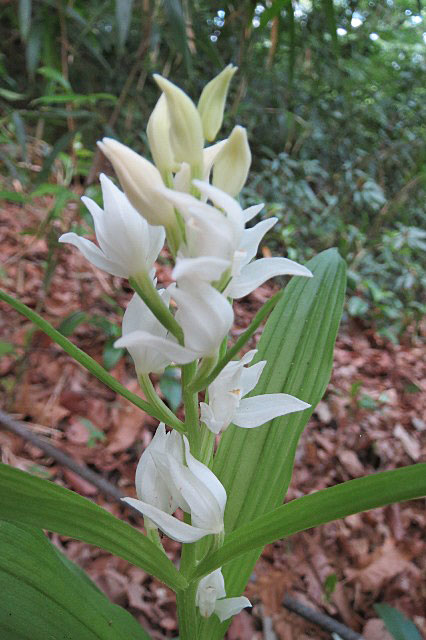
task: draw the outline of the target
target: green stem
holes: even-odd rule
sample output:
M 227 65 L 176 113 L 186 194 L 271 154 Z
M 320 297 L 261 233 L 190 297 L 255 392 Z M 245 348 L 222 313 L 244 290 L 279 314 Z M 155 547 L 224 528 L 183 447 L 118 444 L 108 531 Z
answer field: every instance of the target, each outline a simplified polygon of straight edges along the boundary
M 185 428 L 188 434 L 191 452 L 194 457 L 199 458 L 200 442 L 199 415 L 198 412 L 198 393 L 194 393 L 190 387 L 190 382 L 194 375 L 196 368 L 196 363 L 195 362 L 182 366 L 182 387 L 185 412 Z
M 227 352 L 210 373 L 209 375 L 202 379 L 197 378 L 191 386 L 191 390 L 194 392 L 198 392 L 206 388 L 212 383 L 222 370 L 239 352 L 252 336 L 265 319 L 268 314 L 272 311 L 283 295 L 283 291 L 279 291 L 267 302 L 263 306 L 258 312 L 249 326 L 241 335 L 232 347 Z
M 0 300 L 3 300 L 32 322 L 55 342 L 60 346 L 73 358 L 103 383 L 110 388 L 150 415 L 161 421 L 162 419 L 161 415 L 156 408 L 130 391 L 119 382 L 111 375 L 97 362 L 87 354 L 75 345 L 58 331 L 48 322 L 35 312 L 28 307 L 5 292 L 0 289 Z
M 195 376 L 192 380 L 190 385 L 192 389 L 197 389 L 199 382 L 207 378 L 213 369 L 216 364 L 218 360 L 218 355 L 217 353 L 213 356 L 207 356 L 203 358 Z
M 136 279 L 130 276 L 129 282 L 132 287 L 160 322 L 166 328 L 176 337 L 180 344 L 184 344 L 184 338 L 182 329 L 175 319 L 173 315 L 163 301 L 152 281 L 148 274 L 142 274 Z
M 199 636 L 198 631 L 198 614 L 196 610 L 195 599 L 197 587 L 197 581 L 190 583 L 187 589 L 181 591 L 177 591 L 176 595 L 177 599 L 177 605 L 179 625 L 179 636 L 180 640 L 198 640 Z
M 142 374 L 139 378 L 140 385 L 145 394 L 147 399 L 162 415 L 162 421 L 171 426 L 181 433 L 185 431 L 184 425 L 170 409 L 160 398 L 157 393 L 148 374 Z

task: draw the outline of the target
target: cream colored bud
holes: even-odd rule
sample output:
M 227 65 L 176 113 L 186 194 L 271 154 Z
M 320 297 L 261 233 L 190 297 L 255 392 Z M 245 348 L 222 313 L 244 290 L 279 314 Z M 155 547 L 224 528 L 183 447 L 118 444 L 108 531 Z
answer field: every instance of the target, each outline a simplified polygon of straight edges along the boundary
M 150 148 L 153 159 L 157 167 L 162 175 L 172 171 L 177 171 L 179 167 L 176 163 L 170 141 L 170 119 L 168 111 L 166 96 L 162 93 L 149 119 L 147 127 L 147 134 Z
M 172 226 L 177 223 L 173 207 L 157 190 L 165 185 L 158 170 L 153 164 L 123 144 L 111 138 L 103 138 L 102 142 L 98 142 L 99 147 L 112 164 L 127 198 L 136 210 L 152 225 L 162 225 L 166 227 Z
M 228 139 L 214 162 L 213 171 L 213 185 L 224 191 L 233 197 L 237 196 L 243 187 L 247 177 L 251 162 L 251 154 L 248 142 L 246 129 L 240 126 L 235 126 Z
M 201 94 L 198 105 L 198 109 L 202 122 L 204 137 L 209 141 L 213 141 L 222 125 L 224 111 L 226 98 L 230 82 L 234 74 L 238 69 L 230 63 L 226 68 L 206 85 Z
M 182 90 L 172 83 L 158 74 L 154 74 L 154 78 L 160 88 L 164 93 L 166 98 L 171 127 L 170 128 L 170 141 L 176 162 L 186 162 L 201 175 L 202 165 L 202 153 L 204 142 L 201 120 L 197 109 L 192 101 Z

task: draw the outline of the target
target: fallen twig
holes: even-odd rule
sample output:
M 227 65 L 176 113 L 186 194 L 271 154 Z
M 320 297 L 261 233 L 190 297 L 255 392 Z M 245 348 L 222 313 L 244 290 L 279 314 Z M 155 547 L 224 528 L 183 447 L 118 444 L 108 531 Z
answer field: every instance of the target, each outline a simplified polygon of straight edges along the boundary
M 123 496 L 119 490 L 112 484 L 101 476 L 90 469 L 86 466 L 78 463 L 65 453 L 60 450 L 45 439 L 38 436 L 31 431 L 23 422 L 17 421 L 12 418 L 6 413 L 0 410 L 0 422 L 5 428 L 30 442 L 49 456 L 55 459 L 58 463 L 72 471 L 99 489 L 102 493 L 123 505 L 121 499 Z M 141 514 L 135 510 L 135 513 Z
M 283 606 L 289 610 L 297 614 L 327 631 L 338 634 L 342 640 L 364 640 L 363 636 L 362 636 L 345 625 L 337 621 L 331 617 L 323 613 L 317 611 L 299 602 L 290 596 L 285 595 L 283 601 Z

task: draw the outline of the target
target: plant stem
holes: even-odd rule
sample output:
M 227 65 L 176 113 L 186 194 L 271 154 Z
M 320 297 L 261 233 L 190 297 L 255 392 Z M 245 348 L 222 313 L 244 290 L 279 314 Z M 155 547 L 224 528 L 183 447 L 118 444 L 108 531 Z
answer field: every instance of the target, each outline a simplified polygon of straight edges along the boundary
M 132 277 L 129 278 L 129 283 L 159 321 L 166 328 L 176 337 L 180 344 L 184 344 L 184 338 L 182 329 L 162 299 L 148 274 L 142 274 L 136 279 Z
M 241 335 L 232 347 L 228 350 L 226 354 L 218 363 L 210 373 L 210 374 L 202 379 L 197 377 L 191 387 L 192 392 L 197 392 L 208 387 L 215 379 L 226 365 L 234 358 L 253 335 L 257 329 L 265 319 L 268 314 L 272 311 L 283 295 L 283 291 L 282 290 L 277 293 L 267 302 L 263 306 L 258 312 L 249 326 Z
M 198 640 L 198 616 L 195 604 L 195 598 L 197 586 L 197 581 L 190 583 L 186 590 L 177 591 L 176 595 L 177 599 L 177 605 L 179 625 L 179 636 L 180 640 Z
M 140 385 L 145 394 L 147 399 L 162 415 L 162 421 L 171 426 L 181 433 L 185 432 L 185 426 L 161 399 L 157 393 L 148 374 L 142 374 L 139 378 Z
M 107 386 L 150 415 L 161 421 L 162 417 L 156 408 L 130 391 L 110 374 L 97 362 L 91 357 L 75 345 L 38 314 L 24 304 L 14 298 L 0 289 L 0 299 L 6 302 L 21 314 L 27 318 L 67 352 L 74 359 Z
M 196 363 L 195 362 L 182 366 L 182 387 L 185 412 L 185 428 L 188 434 L 191 452 L 197 459 L 199 458 L 200 440 L 199 418 L 198 411 L 198 393 L 194 393 L 190 387 L 190 382 L 194 375 L 196 368 Z

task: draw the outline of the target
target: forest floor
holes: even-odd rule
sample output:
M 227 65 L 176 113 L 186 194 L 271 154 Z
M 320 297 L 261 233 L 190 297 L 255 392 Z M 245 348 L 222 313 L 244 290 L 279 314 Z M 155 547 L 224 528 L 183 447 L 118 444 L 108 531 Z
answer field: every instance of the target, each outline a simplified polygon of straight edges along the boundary
M 374 603 L 385 602 L 403 611 L 426 635 L 425 533 L 426 517 L 423 501 L 412 501 L 354 516 L 291 537 L 266 547 L 245 593 L 255 606 L 236 617 L 228 633 L 228 640 L 264 639 L 264 628 L 271 625 L 278 639 L 331 638 L 324 632 L 283 608 L 282 599 L 287 592 L 309 606 L 334 616 L 369 640 L 390 640 L 374 610 Z M 288 500 L 366 474 L 408 465 L 426 458 L 425 391 L 426 365 L 422 343 L 411 335 L 400 346 L 385 342 L 373 331 L 343 324 L 337 341 L 333 374 L 325 396 L 316 409 L 300 441 Z M 98 382 L 25 319 L 2 304 L 0 323 L 0 341 L 14 346 L 0 361 L 0 401 L 3 409 L 80 462 L 100 473 L 127 495 L 134 495 L 134 474 L 137 460 L 151 438 L 157 422 Z M 51 253 L 46 239 L 35 235 L 51 203 L 45 198 L 30 206 L 9 205 L 0 212 L 0 237 L 3 259 L 2 286 L 57 326 L 74 311 L 85 311 L 88 319 L 77 326 L 70 339 L 100 362 L 115 325 L 120 325 L 120 309 L 124 309 L 131 295 L 126 282 L 91 267 L 76 249 L 61 245 Z M 127 607 L 154 638 L 174 638 L 177 634 L 174 594 L 140 569 L 87 544 L 53 535 L 54 542 L 79 564 L 113 601 Z M 119 517 L 129 516 L 117 503 L 109 502 L 96 488 L 16 435 L 0 428 L 1 461 L 59 483 L 97 502 Z M 235 337 L 275 289 L 270 283 L 236 304 Z M 137 382 L 131 361 L 122 356 L 110 371 L 121 382 L 137 393 Z M 171 275 L 166 255 L 160 258 L 158 276 L 160 284 L 168 284 Z M 67 230 L 75 212 L 72 204 L 53 228 L 56 232 Z M 165 539 L 166 550 L 172 559 L 178 558 L 179 544 Z M 130 516 L 132 525 L 142 528 L 142 520 Z

